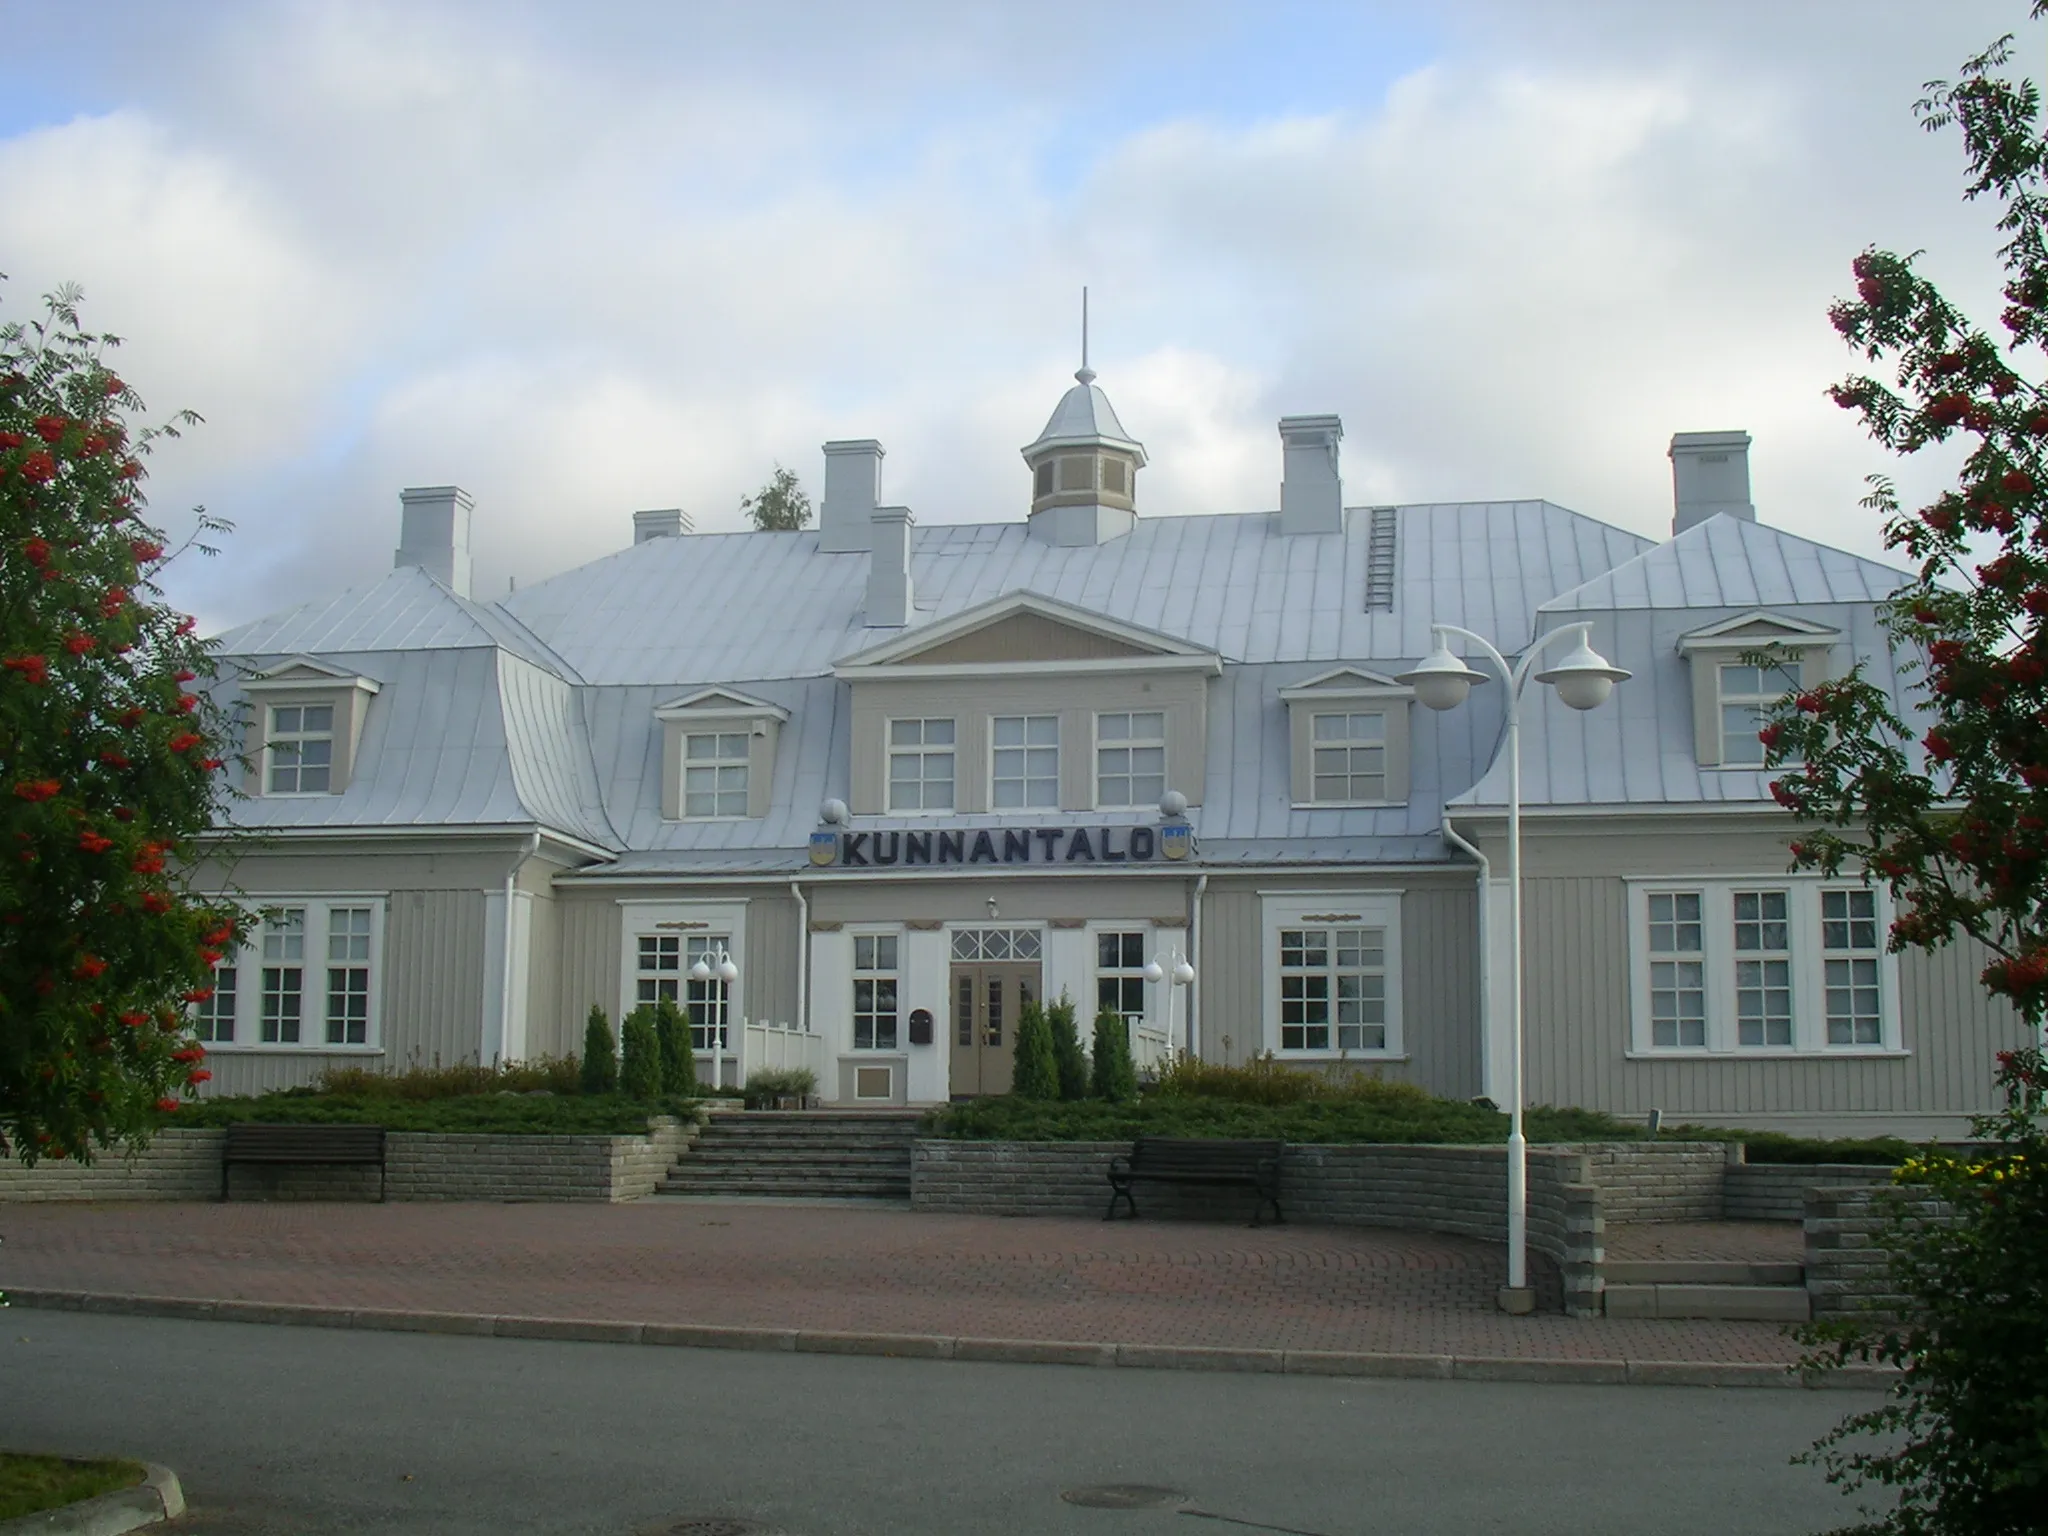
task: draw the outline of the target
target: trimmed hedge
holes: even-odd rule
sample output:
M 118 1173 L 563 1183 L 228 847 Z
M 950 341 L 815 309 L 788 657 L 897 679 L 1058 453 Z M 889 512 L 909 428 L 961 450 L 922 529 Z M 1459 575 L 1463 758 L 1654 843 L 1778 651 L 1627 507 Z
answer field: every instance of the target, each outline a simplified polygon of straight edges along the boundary
M 1506 1141 L 1508 1116 L 1448 1099 L 1317 1101 L 1288 1104 L 1250 1104 L 1224 1099 L 1151 1095 L 1132 1103 L 1031 1101 L 1008 1097 L 983 1099 L 940 1108 L 926 1117 L 924 1133 L 944 1139 L 1046 1141 L 1122 1140 L 1146 1135 L 1286 1140 L 1295 1143 L 1377 1143 L 1480 1144 Z M 1641 1140 L 1641 1129 L 1583 1111 L 1530 1110 L 1526 1130 L 1532 1141 Z
M 210 1128 L 240 1123 L 380 1125 L 392 1131 L 532 1135 L 645 1135 L 651 1114 L 687 1117 L 694 1111 L 694 1100 L 677 1097 L 638 1102 L 620 1095 L 562 1096 L 492 1095 L 416 1101 L 390 1098 L 323 1095 L 288 1091 L 247 1098 L 219 1098 L 191 1101 L 159 1122 L 161 1127 Z

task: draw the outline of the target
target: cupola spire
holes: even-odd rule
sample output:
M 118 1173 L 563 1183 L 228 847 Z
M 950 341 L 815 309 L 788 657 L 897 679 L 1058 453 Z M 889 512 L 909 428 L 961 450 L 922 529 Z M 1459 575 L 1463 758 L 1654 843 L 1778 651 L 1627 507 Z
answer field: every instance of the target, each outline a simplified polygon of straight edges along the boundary
M 1135 523 L 1135 476 L 1147 461 L 1143 445 L 1128 436 L 1089 364 L 1089 290 L 1082 288 L 1081 366 L 1039 437 L 1020 451 L 1034 478 L 1029 520 L 1032 536 L 1060 546 L 1096 545 L 1129 532 Z

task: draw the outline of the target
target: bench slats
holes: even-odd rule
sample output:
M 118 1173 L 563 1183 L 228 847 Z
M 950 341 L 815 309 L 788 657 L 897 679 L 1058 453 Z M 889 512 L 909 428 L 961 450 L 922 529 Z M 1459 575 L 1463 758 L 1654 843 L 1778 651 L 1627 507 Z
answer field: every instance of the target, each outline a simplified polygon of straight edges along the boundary
M 1279 1166 L 1284 1144 L 1276 1140 L 1221 1140 L 1210 1138 L 1139 1137 L 1128 1154 L 1112 1159 L 1108 1174 L 1113 1193 L 1105 1220 L 1114 1215 L 1118 1200 L 1124 1201 L 1132 1218 L 1138 1215 L 1131 1185 L 1136 1181 L 1241 1186 L 1253 1189 L 1257 1197 L 1252 1225 L 1257 1225 L 1267 1203 L 1272 1205 L 1277 1220 L 1285 1220 L 1278 1201 Z
M 336 1125 L 285 1125 L 244 1123 L 227 1126 L 222 1151 L 222 1200 L 228 1199 L 228 1170 L 234 1164 L 292 1165 L 377 1165 L 380 1171 L 380 1199 L 384 1197 L 385 1128 L 378 1126 Z

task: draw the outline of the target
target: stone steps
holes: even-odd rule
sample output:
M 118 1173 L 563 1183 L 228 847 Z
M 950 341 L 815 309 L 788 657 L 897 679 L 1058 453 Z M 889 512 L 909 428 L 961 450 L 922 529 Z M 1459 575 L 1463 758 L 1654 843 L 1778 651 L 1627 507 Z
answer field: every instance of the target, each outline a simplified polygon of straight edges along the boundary
M 908 1201 L 912 1143 L 920 1116 L 916 1114 L 845 1111 L 767 1111 L 723 1113 L 712 1116 L 695 1144 L 668 1173 L 659 1193 L 683 1197 Z
M 1812 1315 L 1802 1264 L 1788 1262 L 1679 1260 L 1609 1260 L 1605 1266 L 1605 1312 L 1609 1317 L 1781 1321 L 1807 1321 Z

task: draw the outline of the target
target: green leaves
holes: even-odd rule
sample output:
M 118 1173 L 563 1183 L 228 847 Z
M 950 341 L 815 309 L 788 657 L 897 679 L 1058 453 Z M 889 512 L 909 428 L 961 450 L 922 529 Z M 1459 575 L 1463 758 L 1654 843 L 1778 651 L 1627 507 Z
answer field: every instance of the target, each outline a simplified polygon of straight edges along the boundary
M 243 918 L 234 905 L 193 890 L 188 875 L 228 793 L 223 776 L 236 725 L 199 690 L 215 669 L 191 619 L 165 604 L 155 579 L 168 559 L 163 535 L 142 520 L 143 459 L 193 417 L 138 431 L 127 418 L 141 403 L 105 362 L 114 339 L 83 332 L 73 289 L 49 297 L 42 321 L 0 328 L 0 1155 L 89 1158 L 94 1149 L 143 1139 L 161 1108 L 208 1076 L 185 1014 L 209 993 L 213 963 L 234 948 Z

